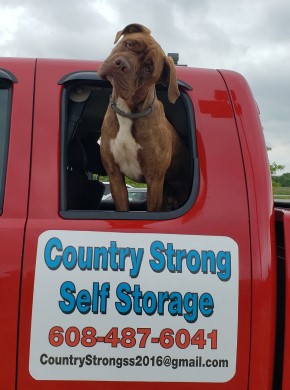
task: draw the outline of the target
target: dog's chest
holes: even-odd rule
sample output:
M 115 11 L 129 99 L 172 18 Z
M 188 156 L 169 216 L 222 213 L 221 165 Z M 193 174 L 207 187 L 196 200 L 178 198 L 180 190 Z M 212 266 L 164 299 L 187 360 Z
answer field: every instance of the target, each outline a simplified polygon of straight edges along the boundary
M 119 166 L 121 171 L 128 177 L 137 181 L 141 179 L 142 173 L 140 165 L 137 156 L 138 151 L 141 147 L 136 141 L 132 134 L 132 125 L 133 123 L 131 119 L 123 117 L 117 114 L 119 125 L 119 130 L 115 139 L 111 140 L 110 145 L 111 151 L 113 155 L 115 161 Z M 128 108 L 123 105 L 122 109 L 128 111 Z M 118 105 L 123 104 L 119 100 Z

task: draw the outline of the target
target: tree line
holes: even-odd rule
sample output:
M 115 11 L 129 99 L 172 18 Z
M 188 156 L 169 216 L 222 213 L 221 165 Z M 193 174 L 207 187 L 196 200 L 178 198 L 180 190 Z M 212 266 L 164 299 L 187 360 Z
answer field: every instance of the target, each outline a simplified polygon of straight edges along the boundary
M 290 187 L 290 173 L 285 173 L 280 176 L 276 176 L 274 175 L 272 176 L 272 180 L 274 187 L 276 185 L 283 187 Z
M 273 186 L 278 187 L 276 186 L 286 187 L 290 187 L 290 173 L 285 173 L 279 176 L 277 174 L 278 171 L 282 171 L 285 167 L 285 166 L 281 164 L 277 164 L 276 162 L 272 162 L 271 164 L 270 162 L 270 171 L 272 179 L 272 182 Z M 267 151 L 271 151 L 271 148 L 267 147 Z

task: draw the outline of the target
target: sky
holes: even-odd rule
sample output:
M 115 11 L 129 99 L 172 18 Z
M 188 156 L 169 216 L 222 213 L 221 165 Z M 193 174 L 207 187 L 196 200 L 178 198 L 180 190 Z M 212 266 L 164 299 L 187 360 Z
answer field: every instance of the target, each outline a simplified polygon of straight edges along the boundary
M 269 160 L 286 166 L 280 174 L 290 172 L 290 0 L 205 0 L 44 0 L 0 0 L 0 56 L 102 60 L 111 52 L 116 33 L 130 23 L 139 23 L 148 27 L 165 52 L 179 52 L 179 63 L 194 67 L 234 70 L 241 73 L 248 81 L 260 110 L 260 115 L 267 146 L 273 149 L 269 153 Z

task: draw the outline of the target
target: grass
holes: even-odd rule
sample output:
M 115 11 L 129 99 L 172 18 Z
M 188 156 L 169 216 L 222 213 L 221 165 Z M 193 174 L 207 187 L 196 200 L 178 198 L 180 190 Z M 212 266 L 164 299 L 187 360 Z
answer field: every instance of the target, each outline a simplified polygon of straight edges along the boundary
M 276 199 L 290 199 L 290 187 L 273 187 L 273 192 L 275 200 Z

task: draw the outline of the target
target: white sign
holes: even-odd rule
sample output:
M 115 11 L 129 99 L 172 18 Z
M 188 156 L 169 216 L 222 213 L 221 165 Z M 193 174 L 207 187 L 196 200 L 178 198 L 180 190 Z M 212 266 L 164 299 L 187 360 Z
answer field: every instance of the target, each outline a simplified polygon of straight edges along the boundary
M 57 231 L 48 231 L 39 236 L 36 264 L 30 348 L 30 373 L 35 379 L 44 380 L 146 381 L 167 382 L 227 382 L 235 375 L 237 342 L 239 265 L 237 244 L 228 237 L 201 236 L 170 234 Z

